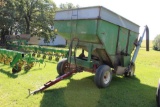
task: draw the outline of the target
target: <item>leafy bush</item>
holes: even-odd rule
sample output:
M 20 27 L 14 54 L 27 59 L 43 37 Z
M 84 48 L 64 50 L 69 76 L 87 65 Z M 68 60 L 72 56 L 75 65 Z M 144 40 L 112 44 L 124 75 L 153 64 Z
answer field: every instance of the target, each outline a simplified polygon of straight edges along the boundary
M 157 35 L 153 41 L 153 49 L 159 51 L 160 51 L 160 34 L 158 35 Z

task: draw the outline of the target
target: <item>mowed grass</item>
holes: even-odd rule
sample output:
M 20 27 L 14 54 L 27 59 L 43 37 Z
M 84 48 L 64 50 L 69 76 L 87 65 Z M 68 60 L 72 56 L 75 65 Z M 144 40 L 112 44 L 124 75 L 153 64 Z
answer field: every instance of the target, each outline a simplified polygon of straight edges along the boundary
M 122 76 L 118 76 L 114 75 L 111 83 L 108 88 L 101 89 L 97 88 L 94 82 L 94 74 L 86 72 L 78 73 L 69 78 L 68 78 L 49 88 L 43 92 L 35 95 L 28 96 L 28 89 L 34 90 L 39 88 L 45 83 L 50 80 L 52 80 L 57 77 L 56 66 L 57 62 L 53 61 L 46 61 L 46 65 L 44 69 L 45 64 L 41 65 L 37 64 L 28 72 L 22 71 L 16 75 L 12 75 L 10 67 L 6 65 L 0 64 L 0 107 L 156 107 L 156 102 L 155 98 L 156 90 L 158 84 L 158 80 L 160 77 L 160 52 L 150 50 L 150 52 L 146 52 L 144 48 L 140 49 L 136 62 L 136 73 L 135 71 L 136 76 L 131 78 L 126 78 Z

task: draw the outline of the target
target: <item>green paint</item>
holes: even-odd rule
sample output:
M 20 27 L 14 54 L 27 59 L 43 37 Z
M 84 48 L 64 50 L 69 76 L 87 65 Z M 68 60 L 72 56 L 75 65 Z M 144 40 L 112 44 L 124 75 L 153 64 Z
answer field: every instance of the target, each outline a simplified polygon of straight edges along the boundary
M 55 23 L 54 24 L 56 29 L 58 29 L 58 34 L 59 34 L 65 38 L 65 39 L 70 40 L 73 38 L 79 38 L 80 41 L 89 42 L 96 43 L 100 43 L 99 39 L 98 41 L 97 32 L 97 20 L 76 20 L 78 21 L 73 20 L 72 22 L 68 20 L 69 21 L 55 21 Z M 76 23 L 78 24 L 75 24 Z
M 11 50 L 4 49 L 0 49 L 0 59 L 5 58 L 5 60 L 8 60 L 10 57 L 12 59 L 10 63 L 10 66 L 13 67 L 18 63 L 20 62 L 18 61 L 25 61 L 28 63 L 26 64 L 36 62 L 42 63 L 45 61 L 36 59 L 34 57 L 33 58 L 31 54 L 25 54 L 22 52 L 15 51 Z M 2 63 L 4 63 L 3 61 Z
M 94 50 L 97 49 L 100 51 L 104 51 L 105 48 L 105 52 L 97 52 L 98 56 L 105 61 L 111 66 L 114 67 L 117 61 L 121 62 L 121 64 L 119 65 L 128 66 L 130 62 L 130 56 L 135 46 L 134 45 L 135 40 L 138 38 L 138 33 L 136 33 L 125 28 L 121 27 L 109 22 L 103 20 L 95 19 L 86 19 L 84 20 L 67 20 L 55 21 L 55 29 L 58 29 L 58 34 L 62 36 L 69 41 L 71 41 L 73 37 L 74 38 L 78 38 L 81 43 L 79 46 L 89 52 L 88 57 L 88 61 L 90 61 L 90 57 L 91 53 L 93 53 Z M 79 63 L 78 61 L 76 62 L 80 64 L 80 66 L 85 66 L 85 63 L 89 68 L 89 64 L 84 62 L 82 64 L 81 60 Z M 93 47 L 88 47 L 88 43 L 92 44 Z M 128 56 L 125 55 L 126 51 L 127 51 L 128 55 Z M 118 29 L 119 31 L 119 40 L 118 37 Z M 119 55 L 120 57 L 120 59 L 116 56 Z M 127 46 L 128 48 L 128 52 L 127 50 Z M 101 46 L 101 47 L 98 46 L 102 45 Z M 129 34 L 130 31 L 130 36 Z M 125 54 L 120 54 L 123 53 Z M 120 31 L 119 29 L 120 27 Z M 129 42 L 128 40 L 129 38 Z M 118 44 L 117 42 L 118 40 Z M 128 42 L 128 46 L 127 45 Z M 96 46 L 97 44 L 97 48 Z
M 98 27 L 98 33 L 97 31 L 98 35 L 98 36 L 105 48 L 106 52 L 110 55 L 115 55 L 116 50 L 116 46 L 118 31 L 118 26 L 115 25 L 111 23 L 101 20 L 99 20 Z
M 128 53 L 131 54 L 134 49 L 135 46 L 134 43 L 138 42 L 136 41 L 138 37 L 138 34 L 134 32 L 131 31 L 130 33 L 129 42 Z
M 124 66 L 124 67 L 128 66 L 130 62 L 131 56 L 123 56 L 121 59 L 122 66 Z
M 10 64 L 11 67 L 14 67 L 21 59 L 22 61 L 23 55 L 24 54 L 19 53 L 18 52 L 14 58 L 13 56 L 13 59 L 11 63 Z
M 118 47 L 118 52 L 121 53 L 126 53 L 126 47 L 128 38 L 128 34 L 129 30 L 126 29 L 121 27 L 120 30 L 119 36 Z
M 93 62 L 91 61 L 87 61 L 79 59 L 76 59 L 76 65 L 87 68 L 93 68 Z M 71 63 L 74 64 L 75 64 L 75 62 L 74 57 L 71 57 Z
M 51 48 L 46 48 L 42 47 L 38 46 L 40 47 L 35 46 L 25 45 L 19 45 L 11 44 L 8 46 L 13 47 L 18 47 L 19 51 L 22 49 L 26 49 L 30 51 L 36 52 L 37 53 L 38 52 L 43 53 L 50 52 L 54 53 L 52 52 L 56 53 L 60 53 L 66 55 L 68 51 L 69 50 L 63 50 Z M 13 52 L 13 51 L 12 50 L 12 52 Z

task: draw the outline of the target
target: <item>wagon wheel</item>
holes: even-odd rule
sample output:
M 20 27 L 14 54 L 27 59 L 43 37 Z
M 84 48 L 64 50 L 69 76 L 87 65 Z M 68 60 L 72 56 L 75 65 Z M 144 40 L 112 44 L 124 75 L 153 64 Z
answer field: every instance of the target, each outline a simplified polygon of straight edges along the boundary
M 36 53 L 34 53 L 33 52 L 32 57 L 35 57 Z
M 57 57 L 54 59 L 58 62 L 59 61 L 59 57 Z
M 28 65 L 27 64 L 24 68 L 25 71 L 29 71 L 31 68 L 32 67 Z
M 31 64 L 30 62 L 30 67 L 33 67 L 35 63 L 33 61 Z
M 126 70 L 128 71 L 124 73 L 125 77 L 130 77 L 134 76 L 135 70 L 135 64 L 131 64 Z
M 43 55 L 43 59 L 46 59 L 46 55 Z
M 112 73 L 111 68 L 107 65 L 101 65 L 101 67 L 100 65 L 96 71 L 95 78 L 94 76 L 94 81 L 97 86 L 97 87 L 102 88 L 107 87 L 110 83 L 112 79 Z
M 60 76 L 64 74 L 65 74 L 65 72 L 68 66 L 67 67 L 68 62 L 67 64 L 67 58 L 66 58 L 62 59 L 62 60 L 58 62 L 57 67 L 57 72 L 59 75 Z
M 3 57 L 2 58 L 0 62 L 3 62 L 3 64 L 6 59 L 5 56 Z
M 160 107 L 160 81 L 159 83 L 159 87 L 158 85 L 156 96 L 157 106 Z
M 42 57 L 41 56 L 38 52 L 37 57 L 38 58 Z
M 19 66 L 14 66 L 12 69 L 12 73 L 14 74 L 20 72 L 22 68 Z
M 50 56 L 49 55 L 48 60 L 52 60 L 52 56 Z
M 7 58 L 4 60 L 4 64 L 11 64 L 9 63 L 13 60 L 11 58 Z

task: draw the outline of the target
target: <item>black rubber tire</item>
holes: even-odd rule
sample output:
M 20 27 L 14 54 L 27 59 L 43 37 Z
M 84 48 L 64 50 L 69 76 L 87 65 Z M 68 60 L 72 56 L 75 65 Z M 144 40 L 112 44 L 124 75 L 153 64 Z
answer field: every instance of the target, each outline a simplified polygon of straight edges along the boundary
M 55 60 L 56 61 L 58 62 L 59 61 L 59 57 L 56 57 Z
M 15 65 L 12 69 L 12 74 L 14 74 L 20 72 L 22 68 L 20 67 L 17 68 Z
M 65 72 L 64 73 L 65 67 L 66 62 L 67 64 L 67 58 L 63 58 L 65 59 L 60 60 L 57 65 L 57 72 L 59 75 L 60 76 L 64 74 Z
M 160 81 L 159 84 L 157 88 L 157 92 L 156 96 L 157 106 L 160 107 Z
M 42 55 L 44 56 L 41 58 L 46 59 L 46 55 Z
M 94 76 L 94 81 L 97 86 L 97 87 L 102 88 L 103 88 L 107 87 L 110 83 L 112 79 L 112 73 L 111 68 L 107 65 L 101 65 L 101 67 L 100 65 L 96 71 L 95 78 Z M 106 76 L 107 74 L 107 78 Z
M 32 68 L 28 65 L 26 65 L 24 68 L 25 71 L 28 71 Z
M 34 53 L 33 52 L 32 57 L 35 57 L 36 55 L 36 53 Z
M 52 56 L 50 56 L 49 55 L 48 60 L 52 60 Z
M 40 58 L 41 56 L 41 54 L 37 54 L 37 58 Z

